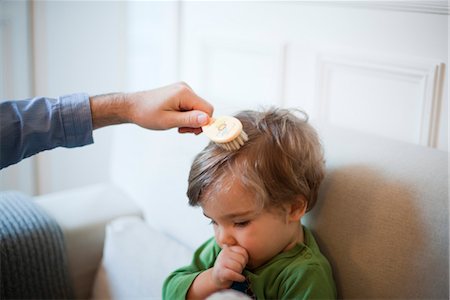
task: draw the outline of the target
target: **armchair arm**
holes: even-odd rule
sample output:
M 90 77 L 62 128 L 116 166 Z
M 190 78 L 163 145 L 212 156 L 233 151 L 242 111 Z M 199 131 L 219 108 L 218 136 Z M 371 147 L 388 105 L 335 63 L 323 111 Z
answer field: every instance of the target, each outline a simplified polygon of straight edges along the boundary
M 117 187 L 111 184 L 99 184 L 72 190 L 54 193 L 41 196 L 35 197 L 37 204 L 39 205 L 57 221 L 63 231 L 69 263 L 69 273 L 73 285 L 75 297 L 85 299 L 90 297 L 93 283 L 102 256 L 105 234 L 105 227 L 108 222 L 120 216 L 137 216 L 142 217 L 142 212 L 127 195 Z

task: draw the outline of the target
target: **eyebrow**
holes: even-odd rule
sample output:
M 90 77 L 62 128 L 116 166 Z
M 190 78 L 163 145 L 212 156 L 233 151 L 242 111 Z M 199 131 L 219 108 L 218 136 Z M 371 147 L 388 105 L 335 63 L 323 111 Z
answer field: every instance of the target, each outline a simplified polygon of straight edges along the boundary
M 246 216 L 254 212 L 253 210 L 249 210 L 249 211 L 240 212 L 236 213 L 231 213 L 220 217 L 224 218 L 227 218 L 232 219 L 238 217 Z M 203 212 L 203 215 L 208 218 L 211 219 L 213 219 L 207 215 Z

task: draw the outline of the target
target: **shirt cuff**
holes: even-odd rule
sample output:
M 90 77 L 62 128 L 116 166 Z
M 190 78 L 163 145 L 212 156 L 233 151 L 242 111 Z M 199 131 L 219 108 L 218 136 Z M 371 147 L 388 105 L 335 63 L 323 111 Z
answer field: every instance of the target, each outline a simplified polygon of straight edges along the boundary
M 84 93 L 78 93 L 59 97 L 59 101 L 61 109 L 61 116 L 65 137 L 65 147 L 70 148 L 91 144 L 93 143 L 93 136 L 92 134 L 93 130 L 91 109 L 90 108 L 89 96 Z

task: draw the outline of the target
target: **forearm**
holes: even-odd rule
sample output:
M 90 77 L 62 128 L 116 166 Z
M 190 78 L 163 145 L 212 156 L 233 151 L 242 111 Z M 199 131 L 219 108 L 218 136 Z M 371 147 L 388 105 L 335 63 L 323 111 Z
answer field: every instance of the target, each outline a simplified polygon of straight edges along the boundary
M 126 102 L 126 94 L 120 93 L 112 93 L 110 94 L 100 95 L 96 96 L 92 96 L 89 98 L 91 111 L 92 115 L 92 119 L 93 129 L 97 129 L 102 127 L 130 122 L 129 116 L 129 106 Z
M 48 150 L 60 146 L 71 148 L 85 145 L 93 143 L 92 134 L 91 112 L 89 106 L 89 97 L 85 94 L 72 94 L 55 99 L 43 97 L 38 97 L 31 99 L 12 101 L 5 101 L 0 104 L 0 168 L 16 163 L 25 158 L 44 150 Z

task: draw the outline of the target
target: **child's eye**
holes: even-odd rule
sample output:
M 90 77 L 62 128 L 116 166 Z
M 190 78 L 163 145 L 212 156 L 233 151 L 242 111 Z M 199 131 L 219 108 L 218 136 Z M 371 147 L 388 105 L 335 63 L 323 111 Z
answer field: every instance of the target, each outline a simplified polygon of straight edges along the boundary
M 235 225 L 237 227 L 243 227 L 247 226 L 250 222 L 251 221 L 245 221 L 241 222 L 236 222 Z
M 217 223 L 213 220 L 211 220 L 209 224 L 212 225 L 216 225 Z

